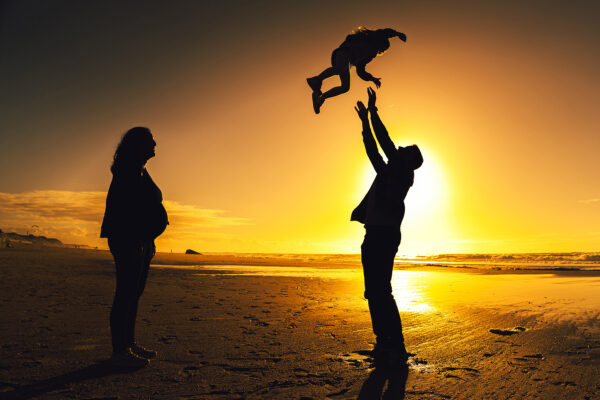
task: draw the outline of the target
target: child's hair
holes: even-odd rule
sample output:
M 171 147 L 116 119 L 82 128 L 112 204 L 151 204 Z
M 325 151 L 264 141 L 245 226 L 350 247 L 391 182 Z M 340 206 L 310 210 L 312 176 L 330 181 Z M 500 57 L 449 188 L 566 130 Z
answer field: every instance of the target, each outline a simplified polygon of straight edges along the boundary
M 347 36 L 346 41 L 365 40 L 369 42 L 373 47 L 377 49 L 378 54 L 385 52 L 390 46 L 388 38 L 389 36 L 387 30 L 391 30 L 389 29 L 373 31 L 362 26 L 359 26 L 357 29 L 352 31 L 352 33 Z
M 366 32 L 372 32 L 372 30 L 370 30 L 362 26 L 359 26 L 357 29 L 352 31 L 351 34 L 356 34 Z
M 347 39 L 366 39 L 369 37 L 370 33 L 371 33 L 375 32 L 362 26 L 360 26 L 356 29 L 352 31 L 347 37 Z

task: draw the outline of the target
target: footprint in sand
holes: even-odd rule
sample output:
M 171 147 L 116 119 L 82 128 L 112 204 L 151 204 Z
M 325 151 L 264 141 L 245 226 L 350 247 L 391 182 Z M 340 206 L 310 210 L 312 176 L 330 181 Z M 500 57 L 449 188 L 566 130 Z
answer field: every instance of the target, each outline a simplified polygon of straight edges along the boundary
M 538 353 L 538 354 L 523 355 L 522 357 L 513 357 L 512 360 L 514 361 L 507 361 L 509 365 L 520 368 L 522 373 L 529 373 L 538 369 L 533 363 L 541 361 L 545 359 L 543 355 Z
M 242 332 L 244 334 L 251 335 L 255 335 L 256 333 L 257 332 L 244 326 L 241 326 Z
M 522 357 L 536 359 L 542 359 L 543 361 L 544 357 L 543 355 L 538 353 L 538 354 L 529 355 L 525 355 Z
M 175 335 L 167 335 L 162 337 L 158 340 L 166 344 L 168 344 L 173 343 L 177 341 L 177 336 Z
M 349 391 L 349 388 L 345 388 L 340 390 L 339 391 L 327 394 L 326 398 L 334 398 L 338 396 L 341 396 L 345 394 Z
M 295 377 L 299 378 L 303 378 L 307 376 L 309 373 L 310 372 L 302 368 L 296 368 L 293 370 Z
M 270 325 L 270 324 L 264 321 L 262 321 L 256 317 L 252 315 L 243 316 L 245 317 L 243 318 L 246 319 L 250 321 L 253 325 L 258 326 L 265 327 Z
M 207 364 L 206 362 L 201 362 L 202 365 L 198 366 L 187 366 L 180 371 L 180 373 L 181 373 L 188 376 L 186 377 L 191 377 L 197 374 L 203 366 Z
M 32 361 L 25 361 L 21 364 L 25 367 L 29 368 L 41 366 L 43 364 L 39 361 L 35 360 L 30 360 Z
M 356 356 L 350 354 L 332 355 L 326 359 L 330 361 L 335 362 L 342 362 L 352 366 L 360 368 L 372 364 L 373 360 L 370 356 L 370 351 L 366 351 L 358 350 L 360 351 L 353 352 Z
M 432 370 L 435 366 L 430 364 L 427 360 L 420 358 L 416 358 L 416 354 L 410 353 L 408 353 L 408 357 L 407 364 L 411 370 L 418 372 L 424 372 Z
M 562 386 L 566 387 L 571 386 L 577 386 L 577 384 L 571 381 L 556 381 L 550 383 L 556 386 Z
M 518 326 L 512 329 L 491 329 L 488 331 L 494 334 L 505 336 L 508 336 L 520 333 L 526 330 L 526 328 Z
M 473 368 L 463 367 L 444 367 L 439 370 L 439 372 L 463 372 L 467 373 L 468 376 L 473 377 L 477 377 L 479 373 L 479 370 Z M 446 378 L 457 379 L 465 381 L 467 380 L 464 377 L 456 375 L 449 373 L 447 373 L 443 376 Z

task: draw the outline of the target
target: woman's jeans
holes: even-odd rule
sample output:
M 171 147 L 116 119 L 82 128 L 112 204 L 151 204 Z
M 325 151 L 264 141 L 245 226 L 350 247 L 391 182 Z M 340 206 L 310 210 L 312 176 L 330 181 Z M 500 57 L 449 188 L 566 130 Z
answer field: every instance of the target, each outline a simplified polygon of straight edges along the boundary
M 363 268 L 365 287 L 364 297 L 368 300 L 374 334 L 376 335 L 378 344 L 386 346 L 403 346 L 402 324 L 396 303 L 392 293 L 391 280 L 395 257 L 401 238 L 399 227 L 373 226 L 365 226 L 366 232 L 361 249 L 361 257 Z
M 108 242 L 110 250 L 114 258 L 116 267 L 116 286 L 115 295 L 110 315 L 110 322 L 113 352 L 122 352 L 135 343 L 135 324 L 139 300 L 144 290 L 151 260 L 155 253 L 155 248 L 153 240 L 137 240 L 109 238 Z

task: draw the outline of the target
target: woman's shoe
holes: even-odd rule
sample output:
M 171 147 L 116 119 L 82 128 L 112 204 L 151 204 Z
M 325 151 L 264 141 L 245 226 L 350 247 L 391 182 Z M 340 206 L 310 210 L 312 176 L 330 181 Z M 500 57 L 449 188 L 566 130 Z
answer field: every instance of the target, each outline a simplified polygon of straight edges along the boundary
M 153 350 L 147 349 L 135 343 L 130 347 L 132 353 L 137 356 L 143 358 L 148 359 L 152 359 L 156 357 L 157 356 L 157 352 Z
M 119 352 L 113 353 L 112 357 L 108 361 L 111 366 L 118 368 L 124 368 L 128 369 L 131 368 L 133 369 L 142 368 L 149 364 L 149 360 L 140 357 L 136 355 L 129 349 Z

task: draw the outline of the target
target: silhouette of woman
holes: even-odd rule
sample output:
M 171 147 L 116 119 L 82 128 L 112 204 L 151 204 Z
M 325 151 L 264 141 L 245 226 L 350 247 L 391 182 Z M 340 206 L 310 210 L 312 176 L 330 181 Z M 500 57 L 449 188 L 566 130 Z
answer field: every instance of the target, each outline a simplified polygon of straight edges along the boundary
M 124 134 L 115 152 L 111 171 L 113 175 L 106 201 L 106 208 L 101 230 L 101 237 L 108 237 L 108 244 L 116 264 L 116 291 L 110 315 L 110 323 L 113 349 L 112 362 L 117 367 L 142 367 L 148 364 L 148 359 L 156 357 L 156 352 L 136 344 L 134 334 L 138 303 L 144 289 L 149 269 L 150 262 L 155 253 L 154 239 L 163 232 L 168 224 L 168 217 L 162 202 L 162 193 L 153 181 L 145 167 L 147 161 L 154 156 L 156 143 L 149 129 L 144 127 L 134 127 Z
M 312 97 L 314 110 L 317 115 L 320 111 L 320 108 L 326 99 L 347 92 L 350 87 L 350 66 L 355 65 L 357 74 L 362 80 L 374 82 L 378 89 L 381 85 L 381 78 L 375 78 L 365 70 L 365 66 L 378 55 L 384 53 L 390 46 L 389 38 L 398 37 L 406 43 L 406 35 L 391 28 L 380 29 L 373 31 L 360 26 L 358 29 L 346 37 L 345 41 L 336 49 L 332 52 L 331 59 L 332 66 L 324 70 L 321 74 L 306 79 L 313 92 Z M 341 82 L 341 86 L 335 87 L 324 93 L 320 93 L 323 80 L 338 74 Z

